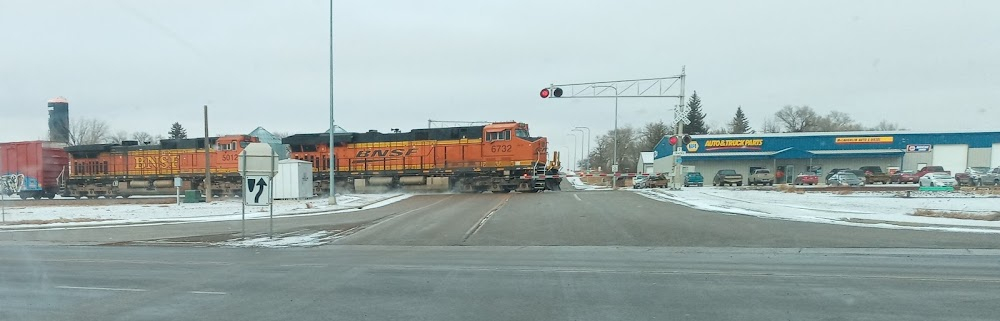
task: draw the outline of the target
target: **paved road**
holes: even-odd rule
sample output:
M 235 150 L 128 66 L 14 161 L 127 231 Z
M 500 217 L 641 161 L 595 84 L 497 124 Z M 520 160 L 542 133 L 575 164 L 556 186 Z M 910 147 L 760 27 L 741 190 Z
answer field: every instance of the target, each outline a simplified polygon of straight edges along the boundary
M 513 320 L 822 320 L 995 320 L 1000 297 L 997 250 L 829 250 L 602 247 L 476 247 L 339 246 L 301 249 L 240 249 L 169 247 L 94 247 L 0 246 L 0 320 Z
M 309 233 L 313 231 L 330 231 L 343 236 L 332 243 L 348 245 L 500 245 L 523 246 L 551 245 L 594 246 L 682 246 L 798 248 L 808 247 L 863 248 L 876 247 L 905 248 L 1000 248 L 1000 237 L 990 234 L 882 229 L 787 221 L 707 212 L 649 199 L 628 191 L 568 191 L 555 193 L 519 194 L 452 194 L 416 196 L 401 202 L 370 210 L 327 215 L 276 219 L 276 233 Z M 10 232 L 0 231 L 0 241 L 39 241 L 72 244 L 101 244 L 145 240 L 164 240 L 184 242 L 214 242 L 237 237 L 241 228 L 239 221 L 113 228 Z M 267 232 L 267 220 L 256 220 L 249 223 L 250 234 Z

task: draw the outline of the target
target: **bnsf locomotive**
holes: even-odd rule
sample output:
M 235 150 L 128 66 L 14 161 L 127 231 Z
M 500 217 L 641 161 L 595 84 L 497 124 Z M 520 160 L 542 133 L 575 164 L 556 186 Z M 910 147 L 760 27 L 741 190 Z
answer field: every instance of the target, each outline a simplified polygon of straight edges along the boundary
M 182 189 L 196 189 L 205 192 L 205 147 L 203 138 L 161 140 L 160 145 L 141 145 L 133 141 L 126 141 L 121 144 L 104 144 L 69 146 L 64 149 L 69 155 L 68 176 L 64 179 L 63 196 L 76 197 L 128 197 L 134 195 L 158 195 L 174 193 L 174 177 L 183 178 Z M 242 187 L 238 170 L 238 155 L 247 144 L 259 141 L 255 137 L 243 135 L 233 135 L 209 138 L 210 168 L 212 179 L 212 190 L 214 195 L 240 195 Z
M 334 133 L 336 168 L 334 179 L 338 187 L 363 192 L 378 191 L 398 187 L 414 190 L 455 190 L 463 192 L 511 192 L 535 192 L 548 189 L 559 190 L 560 178 L 542 179 L 538 175 L 557 174 L 559 166 L 557 153 L 550 162 L 547 157 L 547 138 L 529 136 L 528 124 L 513 122 L 498 122 L 483 126 L 417 129 L 407 132 L 381 133 L 374 131 L 363 133 Z M 329 133 L 295 135 L 284 138 L 282 142 L 291 148 L 290 157 L 312 163 L 317 190 L 329 190 Z
M 558 155 L 548 160 L 546 137 L 530 137 L 526 123 L 502 122 L 483 126 L 419 129 L 404 133 L 335 133 L 336 172 L 335 180 L 339 188 L 363 193 L 401 187 L 412 190 L 480 192 L 484 191 L 505 192 L 535 192 L 548 189 L 557 190 L 560 180 L 556 178 L 541 179 L 538 175 L 557 174 L 559 166 Z M 79 145 L 64 148 L 69 157 L 68 165 L 60 175 L 63 197 L 128 197 L 134 195 L 161 195 L 174 193 L 173 178 L 183 178 L 182 189 L 196 189 L 205 193 L 205 146 L 202 138 L 192 139 L 162 140 L 159 145 L 142 145 L 128 141 L 118 144 Z M 245 134 L 209 138 L 209 148 L 213 195 L 238 196 L 242 188 L 238 168 L 238 155 L 249 143 L 258 142 L 257 138 Z M 291 148 L 291 157 L 313 164 L 317 192 L 324 193 L 329 190 L 329 133 L 293 135 L 282 140 Z

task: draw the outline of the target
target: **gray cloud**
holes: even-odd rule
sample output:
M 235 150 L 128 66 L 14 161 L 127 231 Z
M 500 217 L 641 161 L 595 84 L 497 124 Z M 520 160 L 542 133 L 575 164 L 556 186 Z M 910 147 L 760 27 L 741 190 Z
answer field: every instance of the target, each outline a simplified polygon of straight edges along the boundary
M 467 120 L 516 120 L 530 123 L 535 135 L 551 136 L 556 145 L 573 147 L 565 133 L 575 126 L 590 126 L 596 133 L 612 129 L 612 100 L 541 100 L 537 90 L 550 83 L 608 80 L 675 75 L 684 64 L 688 66 L 688 93 L 698 90 L 711 123 L 723 124 L 741 104 L 755 126 L 785 104 L 809 104 L 822 113 L 839 109 L 870 125 L 887 118 L 915 130 L 996 129 L 982 117 L 995 117 L 1000 72 L 997 5 L 984 0 L 949 4 L 927 1 L 804 2 L 800 1 L 621 1 L 512 1 L 490 2 L 448 1 L 360 1 L 335 3 L 335 88 L 338 123 L 350 130 L 426 127 L 426 119 Z M 260 125 L 276 131 L 305 132 L 325 130 L 327 103 L 327 2 L 323 1 L 75 1 L 5 1 L 0 8 L 0 116 L 0 142 L 45 137 L 45 100 L 61 94 L 70 100 L 72 117 L 85 116 L 107 119 L 115 129 L 165 132 L 175 120 L 193 129 L 200 126 L 201 105 L 210 103 L 213 133 L 245 133 Z M 622 125 L 672 119 L 673 99 L 623 99 L 620 103 Z

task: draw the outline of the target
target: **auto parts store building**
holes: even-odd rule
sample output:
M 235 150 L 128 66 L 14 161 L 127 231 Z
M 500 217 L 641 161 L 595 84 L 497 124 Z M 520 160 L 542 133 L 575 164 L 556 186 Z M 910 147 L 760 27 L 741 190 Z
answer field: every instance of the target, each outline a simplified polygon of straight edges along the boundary
M 739 134 L 715 135 L 693 135 L 690 144 L 673 148 L 665 136 L 654 149 L 654 168 L 657 173 L 670 173 L 679 156 L 684 171 L 697 171 L 710 178 L 720 169 L 733 169 L 746 176 L 755 168 L 766 168 L 775 170 L 777 183 L 789 182 L 795 175 L 805 172 L 814 172 L 825 174 L 833 168 L 857 169 L 862 166 L 880 165 L 886 173 L 898 170 L 916 170 L 927 165 L 938 165 L 953 173 L 965 171 L 968 166 L 1000 167 L 1000 132 L 822 132 L 805 133 Z

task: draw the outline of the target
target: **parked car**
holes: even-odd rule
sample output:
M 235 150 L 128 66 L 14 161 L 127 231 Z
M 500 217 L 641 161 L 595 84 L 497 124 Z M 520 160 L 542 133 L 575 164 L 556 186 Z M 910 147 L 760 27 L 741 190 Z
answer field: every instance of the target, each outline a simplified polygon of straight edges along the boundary
M 920 177 L 919 182 L 919 186 L 953 186 L 957 185 L 957 181 L 948 173 L 944 172 L 939 172 L 937 173 L 929 173 L 924 175 Z
M 855 174 L 847 171 L 843 171 L 832 175 L 827 181 L 827 184 L 833 186 L 864 186 L 864 180 Z
M 647 182 L 649 178 L 648 176 L 638 176 L 633 179 L 633 188 L 635 189 L 639 189 L 646 188 L 647 186 Z
M 743 182 L 743 176 L 732 169 L 722 169 L 724 170 L 719 170 L 713 179 L 713 186 L 732 185 L 742 186 Z
M 685 174 L 684 181 L 684 187 L 693 186 L 699 186 L 699 187 L 704 185 L 704 178 L 700 172 L 689 172 Z
M 646 182 L 647 187 L 652 188 L 664 188 L 668 186 L 669 180 L 664 174 L 659 174 L 650 177 Z
M 797 175 L 793 180 L 793 185 L 814 185 L 818 184 L 819 179 L 817 175 L 810 173 L 803 173 Z
M 834 168 L 827 174 L 824 180 L 827 181 L 835 174 L 840 172 L 850 170 L 849 168 Z
M 888 184 L 890 181 L 890 174 L 883 172 L 881 166 L 863 166 L 858 169 L 863 171 L 866 184 L 872 184 L 876 183 Z
M 968 167 L 964 173 L 958 173 L 954 175 L 959 185 L 985 186 L 1000 185 L 1000 167 L 992 169 L 985 167 Z
M 768 169 L 755 169 L 747 179 L 747 185 L 773 185 L 775 179 L 775 175 Z
M 980 186 L 985 185 L 1000 185 L 1000 167 L 991 170 L 989 167 L 968 167 L 965 173 L 956 174 L 956 178 L 961 185 L 962 181 L 958 178 L 961 176 L 967 176 L 970 181 L 970 185 Z
M 914 174 L 918 177 L 921 177 L 929 173 L 946 173 L 950 175 L 951 173 L 950 171 L 946 171 L 942 166 L 925 166 L 916 172 L 918 173 Z
M 904 184 L 909 183 L 917 183 L 919 179 L 915 171 L 909 170 L 901 170 L 896 172 L 890 176 L 890 183 L 902 183 Z

